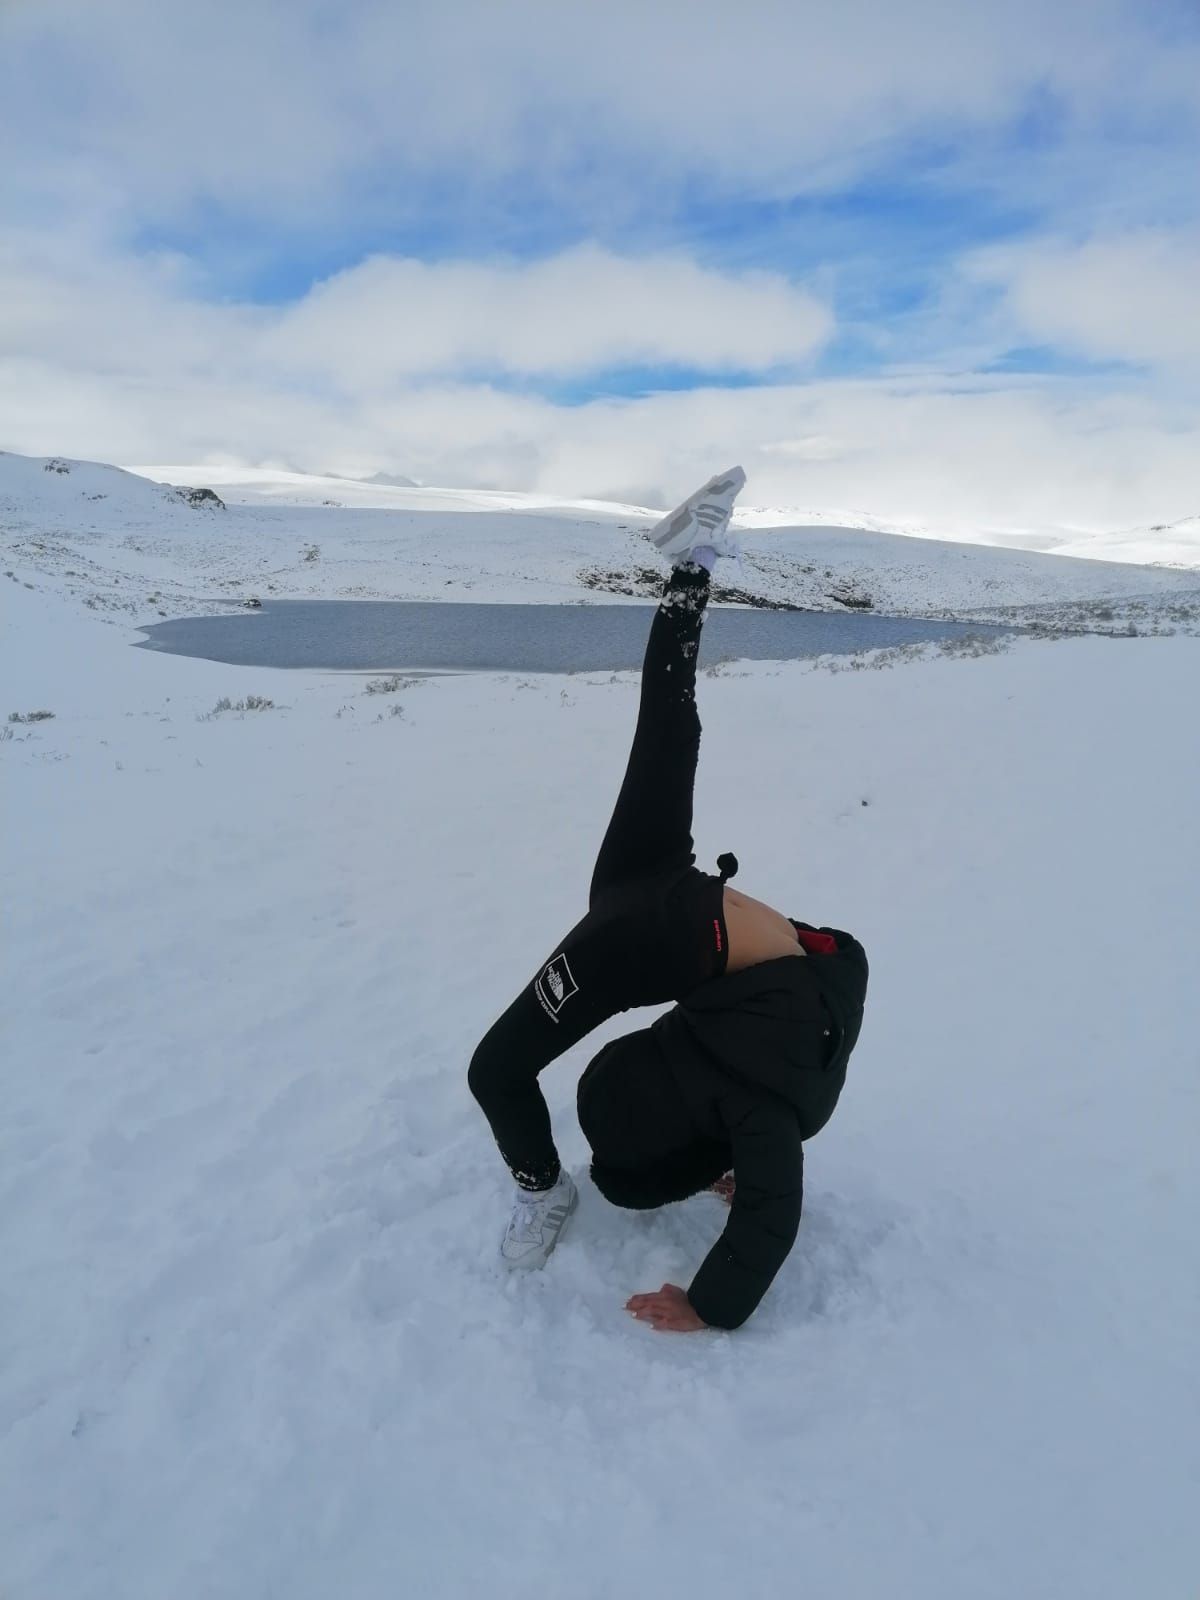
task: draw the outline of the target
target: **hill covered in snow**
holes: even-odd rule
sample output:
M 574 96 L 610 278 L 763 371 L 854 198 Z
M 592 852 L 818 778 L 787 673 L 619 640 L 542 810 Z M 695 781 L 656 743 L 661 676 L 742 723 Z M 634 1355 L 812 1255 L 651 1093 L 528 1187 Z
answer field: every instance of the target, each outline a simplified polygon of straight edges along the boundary
M 647 508 L 488 491 L 405 487 L 266 470 L 158 467 L 162 482 L 110 466 L 0 454 L 0 532 L 7 566 L 98 611 L 145 620 L 205 612 L 249 597 L 304 598 L 486 599 L 555 602 L 653 596 L 665 568 L 644 535 L 658 515 Z M 1051 628 L 1103 631 L 1189 626 L 1194 619 L 1200 570 L 1139 566 L 963 544 L 853 526 L 759 524 L 752 512 L 743 520 L 743 567 L 718 572 L 717 602 L 1018 622 Z

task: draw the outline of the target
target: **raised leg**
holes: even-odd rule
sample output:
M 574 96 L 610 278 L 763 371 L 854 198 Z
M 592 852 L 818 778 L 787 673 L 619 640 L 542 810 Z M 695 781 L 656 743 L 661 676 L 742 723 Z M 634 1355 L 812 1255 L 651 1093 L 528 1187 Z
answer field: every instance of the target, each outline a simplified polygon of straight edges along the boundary
M 695 694 L 696 659 L 709 591 L 709 573 L 696 563 L 684 562 L 672 571 L 653 619 L 643 666 L 638 719 L 625 775 L 594 869 L 589 898 L 593 907 L 601 894 L 621 882 L 694 863 L 692 828 L 694 786 L 701 732 Z

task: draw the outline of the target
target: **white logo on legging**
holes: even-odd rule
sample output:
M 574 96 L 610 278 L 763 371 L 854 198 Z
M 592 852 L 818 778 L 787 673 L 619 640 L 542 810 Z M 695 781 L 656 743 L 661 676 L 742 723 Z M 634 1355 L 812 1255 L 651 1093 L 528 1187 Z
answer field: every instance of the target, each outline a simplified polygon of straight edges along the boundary
M 547 964 L 535 982 L 535 991 L 542 1006 L 554 1020 L 558 1020 L 557 1014 L 568 999 L 578 992 L 578 985 L 571 971 L 565 955 L 560 955 Z

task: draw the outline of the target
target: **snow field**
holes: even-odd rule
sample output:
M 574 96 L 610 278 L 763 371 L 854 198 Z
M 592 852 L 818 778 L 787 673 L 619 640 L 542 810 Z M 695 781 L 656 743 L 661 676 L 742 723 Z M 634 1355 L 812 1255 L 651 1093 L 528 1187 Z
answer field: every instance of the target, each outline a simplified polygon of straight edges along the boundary
M 873 960 L 867 1020 L 836 1118 L 807 1149 L 805 1216 L 796 1248 L 755 1318 L 739 1333 L 659 1337 L 623 1314 L 629 1292 L 687 1280 L 724 1220 L 708 1196 L 651 1215 L 616 1212 L 591 1189 L 572 1101 L 577 1074 L 604 1041 L 655 1014 L 617 1016 L 543 1075 L 564 1158 L 582 1185 L 581 1207 L 545 1273 L 509 1277 L 496 1264 L 509 1184 L 464 1080 L 473 1045 L 578 916 L 634 726 L 637 675 L 445 677 L 375 697 L 358 677 L 236 669 L 129 650 L 124 631 L 15 588 L 7 591 L 4 707 L 56 711 L 0 746 L 6 802 L 6 1100 L 0 1139 L 0 1587 L 7 1600 L 230 1597 L 610 1595 L 633 1586 L 698 1597 L 923 1595 L 934 1600 L 1179 1594 L 1194 1577 L 1196 1326 L 1194 1118 L 1197 1080 L 1195 640 L 1023 642 L 1004 655 L 851 673 L 754 663 L 699 680 L 703 736 L 695 831 L 701 864 L 736 849 L 741 886 L 793 915 L 854 929 Z M 202 720 L 220 696 L 268 695 L 277 709 Z

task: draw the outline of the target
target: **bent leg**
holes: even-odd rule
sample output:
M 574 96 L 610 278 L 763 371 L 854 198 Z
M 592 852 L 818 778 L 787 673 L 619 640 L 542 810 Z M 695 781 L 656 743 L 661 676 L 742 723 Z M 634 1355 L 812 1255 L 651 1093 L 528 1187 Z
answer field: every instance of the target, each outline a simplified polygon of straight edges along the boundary
M 610 1017 L 634 1004 L 631 969 L 632 947 L 623 934 L 621 916 L 588 914 L 566 937 L 558 949 L 488 1031 L 473 1054 L 468 1073 L 468 1085 L 489 1122 L 501 1154 L 521 1189 L 544 1190 L 555 1183 L 560 1169 L 547 1107 L 537 1080 L 542 1069 Z
M 701 566 L 686 562 L 673 569 L 653 619 L 643 665 L 638 719 L 624 780 L 594 869 L 589 902 L 593 906 L 601 893 L 622 881 L 692 864 L 695 860 L 691 833 L 694 785 L 701 731 L 695 696 L 696 659 L 709 591 L 709 573 Z

